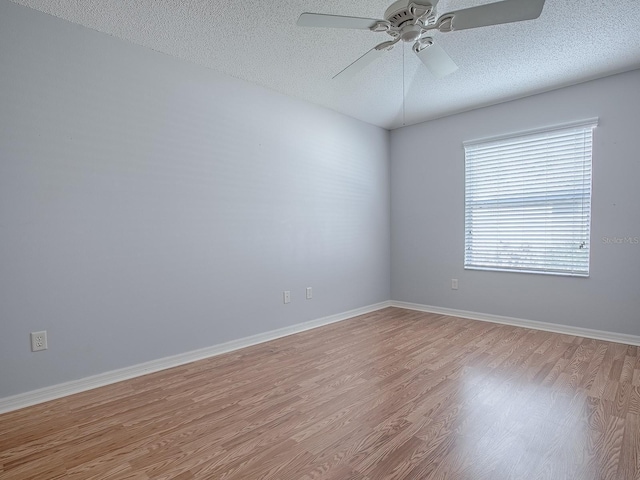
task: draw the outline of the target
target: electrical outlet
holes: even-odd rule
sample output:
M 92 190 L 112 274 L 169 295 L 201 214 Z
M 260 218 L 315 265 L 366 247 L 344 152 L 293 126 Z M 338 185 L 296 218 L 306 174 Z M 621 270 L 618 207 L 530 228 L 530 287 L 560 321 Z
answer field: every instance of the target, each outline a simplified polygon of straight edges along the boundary
M 284 291 L 283 294 L 283 300 L 285 304 L 287 304 L 291 302 L 291 298 L 290 291 Z
M 311 299 L 313 298 L 312 287 L 307 287 L 306 290 L 306 299 Z
M 34 352 L 48 349 L 47 338 L 47 331 L 41 331 L 39 332 L 31 332 L 30 336 L 31 338 L 31 350 Z
M 451 288 L 454 290 L 458 290 L 458 279 L 452 279 L 451 282 Z

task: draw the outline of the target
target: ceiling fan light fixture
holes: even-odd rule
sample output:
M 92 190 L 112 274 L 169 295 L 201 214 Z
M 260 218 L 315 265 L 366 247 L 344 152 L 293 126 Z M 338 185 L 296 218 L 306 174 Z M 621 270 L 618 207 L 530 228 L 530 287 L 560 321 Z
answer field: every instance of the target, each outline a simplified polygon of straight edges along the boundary
M 409 25 L 402 28 L 400 35 L 401 39 L 405 42 L 413 42 L 417 40 L 421 35 L 423 31 L 422 27 L 415 25 Z

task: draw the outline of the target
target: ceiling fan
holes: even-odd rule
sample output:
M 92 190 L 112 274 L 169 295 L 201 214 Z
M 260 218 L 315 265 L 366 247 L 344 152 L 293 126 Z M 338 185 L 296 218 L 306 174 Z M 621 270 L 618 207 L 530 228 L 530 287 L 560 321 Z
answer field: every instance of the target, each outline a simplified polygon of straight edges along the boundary
M 442 77 L 454 72 L 458 67 L 444 49 L 435 43 L 429 32 L 435 30 L 446 32 L 535 19 L 541 15 L 545 0 L 506 0 L 445 13 L 436 18 L 436 7 L 439 0 L 397 0 L 386 10 L 383 20 L 366 18 L 309 13 L 302 13 L 297 22 L 297 26 L 357 29 L 367 29 L 373 32 L 385 32 L 394 39 L 379 44 L 349 65 L 332 78 L 351 78 L 392 48 L 399 42 L 414 42 L 413 51 L 432 74 L 438 77 Z

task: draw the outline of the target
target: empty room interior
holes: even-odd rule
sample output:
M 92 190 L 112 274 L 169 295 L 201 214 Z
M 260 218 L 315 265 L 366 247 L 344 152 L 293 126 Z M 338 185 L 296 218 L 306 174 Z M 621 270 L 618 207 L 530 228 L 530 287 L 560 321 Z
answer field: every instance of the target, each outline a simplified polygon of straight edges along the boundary
M 637 0 L 467 0 L 241 1 L 0 0 L 0 479 L 265 479 L 640 480 L 640 11 Z

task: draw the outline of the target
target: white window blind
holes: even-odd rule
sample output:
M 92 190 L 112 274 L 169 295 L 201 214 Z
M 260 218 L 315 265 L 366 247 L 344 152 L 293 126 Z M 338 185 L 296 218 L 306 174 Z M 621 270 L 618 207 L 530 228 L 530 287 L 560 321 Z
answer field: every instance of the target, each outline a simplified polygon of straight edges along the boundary
M 470 269 L 516 271 L 581 276 L 589 276 L 591 193 L 592 133 L 598 122 L 594 120 L 519 135 L 465 143 L 465 268 Z

